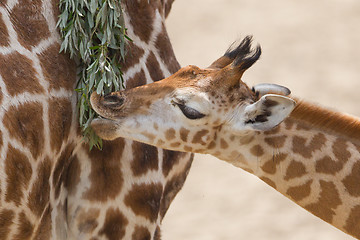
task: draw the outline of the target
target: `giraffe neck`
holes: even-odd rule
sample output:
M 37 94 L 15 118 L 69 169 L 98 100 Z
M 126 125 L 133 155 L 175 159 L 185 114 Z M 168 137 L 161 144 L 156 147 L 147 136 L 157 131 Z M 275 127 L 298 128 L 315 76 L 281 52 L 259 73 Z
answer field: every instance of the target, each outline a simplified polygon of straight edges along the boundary
M 58 1 L 42 0 L 33 1 L 29 0 L 0 0 L 0 198 L 0 239 L 160 239 L 160 224 L 171 202 L 183 184 L 191 164 L 192 158 L 190 154 L 167 151 L 128 140 L 121 139 L 105 143 L 102 151 L 94 149 L 90 152 L 82 140 L 81 132 L 77 125 L 76 112 L 76 94 L 74 90 L 76 82 L 76 64 L 66 55 L 60 52 L 60 41 L 56 24 L 59 14 Z M 129 45 L 129 53 L 122 67 L 127 89 L 164 78 L 177 70 L 179 65 L 175 57 L 166 31 L 164 22 L 173 1 L 143 0 L 137 1 L 128 0 L 122 1 L 128 34 L 133 41 Z
M 360 179 L 360 142 L 356 138 L 360 133 L 360 123 L 358 119 L 313 106 L 301 101 L 298 106 L 287 120 L 272 131 L 252 135 L 245 138 L 233 139 L 237 144 L 229 145 L 230 153 L 226 156 L 220 155 L 219 157 L 257 176 L 278 191 L 318 217 L 347 233 L 360 238 L 360 189 L 359 185 Z
M 87 146 L 82 146 L 77 150 L 69 168 L 68 177 L 69 181 L 67 202 L 68 239 L 90 239 L 94 238 L 123 239 L 160 239 L 160 227 L 162 219 L 175 196 L 182 186 L 185 180 L 192 161 L 191 154 L 169 151 L 125 139 L 118 139 L 114 141 L 103 141 L 103 150 L 93 149 L 89 154 Z M 160 80 L 172 74 L 180 68 L 173 52 L 165 26 L 165 17 L 170 9 L 172 1 L 154 1 L 143 0 L 137 1 L 128 0 L 122 1 L 124 12 L 124 19 L 128 35 L 132 40 L 128 46 L 128 54 L 125 62 L 121 63 L 125 85 L 127 89 Z

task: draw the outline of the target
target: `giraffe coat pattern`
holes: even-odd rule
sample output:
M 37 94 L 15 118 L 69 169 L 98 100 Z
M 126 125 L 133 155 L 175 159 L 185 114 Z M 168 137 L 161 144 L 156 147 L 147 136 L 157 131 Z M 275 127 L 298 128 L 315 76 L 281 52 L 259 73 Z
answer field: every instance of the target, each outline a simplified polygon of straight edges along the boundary
M 61 43 L 56 25 L 58 14 L 58 1 L 42 0 L 31 1 L 25 0 L 1 0 L 0 5 L 0 119 L 1 123 L 0 129 L 0 239 L 161 239 L 160 224 L 170 204 L 184 183 L 192 161 L 192 154 L 169 151 L 124 139 L 105 141 L 102 151 L 95 149 L 89 152 L 89 147 L 84 143 L 77 123 L 76 96 L 74 89 L 76 82 L 76 64 L 65 54 L 59 52 Z M 149 0 L 132 1 L 122 1 L 127 34 L 133 41 L 129 44 L 126 59 L 122 64 L 126 87 L 131 88 L 162 79 L 170 75 L 179 69 L 179 65 L 174 55 L 164 22 L 171 8 L 172 0 Z
M 328 110 L 295 98 L 297 105 L 294 109 L 294 101 L 287 97 L 270 93 L 260 96 L 240 79 L 244 71 L 241 66 L 251 66 L 259 57 L 257 48 L 253 53 L 250 49 L 251 38 L 245 38 L 234 51 L 236 56 L 227 53 L 208 68 L 203 70 L 195 66 L 184 67 L 170 77 L 158 82 L 126 91 L 111 93 L 111 96 L 117 96 L 119 104 L 107 104 L 107 97 L 101 97 L 96 94 L 92 95 L 92 107 L 104 118 L 93 120 L 93 127 L 102 137 L 112 139 L 121 136 L 173 150 L 210 154 L 256 175 L 266 183 L 318 217 L 356 238 L 360 238 L 359 159 L 359 146 L 360 122 L 358 118 Z M 139 107 L 138 102 L 148 102 L 148 105 Z M 144 128 L 144 121 L 154 128 Z

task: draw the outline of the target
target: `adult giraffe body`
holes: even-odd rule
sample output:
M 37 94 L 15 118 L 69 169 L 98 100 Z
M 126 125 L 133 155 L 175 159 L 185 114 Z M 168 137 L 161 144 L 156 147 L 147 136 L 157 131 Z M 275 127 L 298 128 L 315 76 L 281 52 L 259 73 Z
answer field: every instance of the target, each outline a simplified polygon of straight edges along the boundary
M 102 152 L 96 149 L 88 152 L 88 146 L 84 144 L 77 124 L 75 83 L 76 85 L 76 66 L 65 54 L 59 54 L 60 40 L 56 25 L 58 13 L 58 1 L 36 0 L 0 0 L 0 105 L 0 157 L 0 239 L 160 239 L 160 223 L 173 198 L 182 186 L 193 159 L 190 154 L 168 151 L 128 140 L 105 141 Z M 127 89 L 162 79 L 179 69 L 179 65 L 175 57 L 165 28 L 164 21 L 171 8 L 172 0 L 129 0 L 122 1 L 128 34 L 133 41 L 129 46 L 129 53 L 122 65 Z
M 121 136 L 169 149 L 181 151 L 210 154 L 252 173 L 283 194 L 318 217 L 360 240 L 360 119 L 334 112 L 300 101 L 295 108 L 295 101 L 285 96 L 290 93 L 286 88 L 276 85 L 258 85 L 251 89 L 241 80 L 242 75 L 260 56 L 262 50 L 258 46 L 255 51 L 251 51 L 251 38 L 247 37 L 239 45 L 232 49 L 206 69 L 190 66 L 183 68 L 171 77 L 158 82 L 126 91 L 116 92 L 104 97 L 93 94 L 91 100 L 93 108 L 104 118 L 94 120 L 92 125 L 102 138 L 111 139 Z M 144 122 L 153 127 L 142 128 Z M 147 105 L 139 105 L 138 102 L 147 102 Z

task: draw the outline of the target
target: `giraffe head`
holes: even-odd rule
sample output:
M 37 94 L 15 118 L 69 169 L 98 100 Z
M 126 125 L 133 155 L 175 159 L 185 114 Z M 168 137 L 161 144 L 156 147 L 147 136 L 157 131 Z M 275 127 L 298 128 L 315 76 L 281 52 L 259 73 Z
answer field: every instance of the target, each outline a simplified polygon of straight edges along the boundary
M 105 96 L 101 96 L 94 93 L 91 98 L 92 107 L 102 118 L 94 119 L 91 124 L 96 133 L 104 139 L 110 140 L 120 137 L 128 138 L 167 149 L 181 151 L 213 154 L 226 144 L 224 140 L 234 135 L 243 136 L 255 131 L 266 131 L 272 129 L 284 120 L 294 108 L 295 102 L 286 96 L 291 92 L 286 88 L 279 85 L 263 84 L 250 88 L 241 80 L 243 73 L 257 61 L 262 53 L 259 45 L 255 49 L 251 48 L 251 37 L 246 37 L 241 43 L 230 48 L 226 53 L 207 68 L 201 69 L 195 66 L 186 66 L 173 75 L 163 80 L 154 83 L 123 91 L 115 92 Z

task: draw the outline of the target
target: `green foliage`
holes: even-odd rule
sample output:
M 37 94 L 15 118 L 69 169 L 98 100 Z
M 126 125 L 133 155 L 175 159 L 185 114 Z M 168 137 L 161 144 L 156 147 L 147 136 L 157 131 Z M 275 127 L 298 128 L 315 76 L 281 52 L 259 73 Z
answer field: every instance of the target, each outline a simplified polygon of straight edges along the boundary
M 125 56 L 126 43 L 129 39 L 126 33 L 121 5 L 121 0 L 61 0 L 59 7 L 61 13 L 57 25 L 60 29 L 62 41 L 60 52 L 63 51 L 69 53 L 71 58 L 75 58 L 78 63 L 78 81 L 76 90 L 79 95 L 78 107 L 79 113 L 79 123 L 83 131 L 84 139 L 90 144 L 90 149 L 94 146 L 102 149 L 102 141 L 95 133 L 90 126 L 90 122 L 97 115 L 90 106 L 90 95 L 94 90 L 99 94 L 105 94 L 123 89 L 123 81 L 121 69 L 119 63 Z

